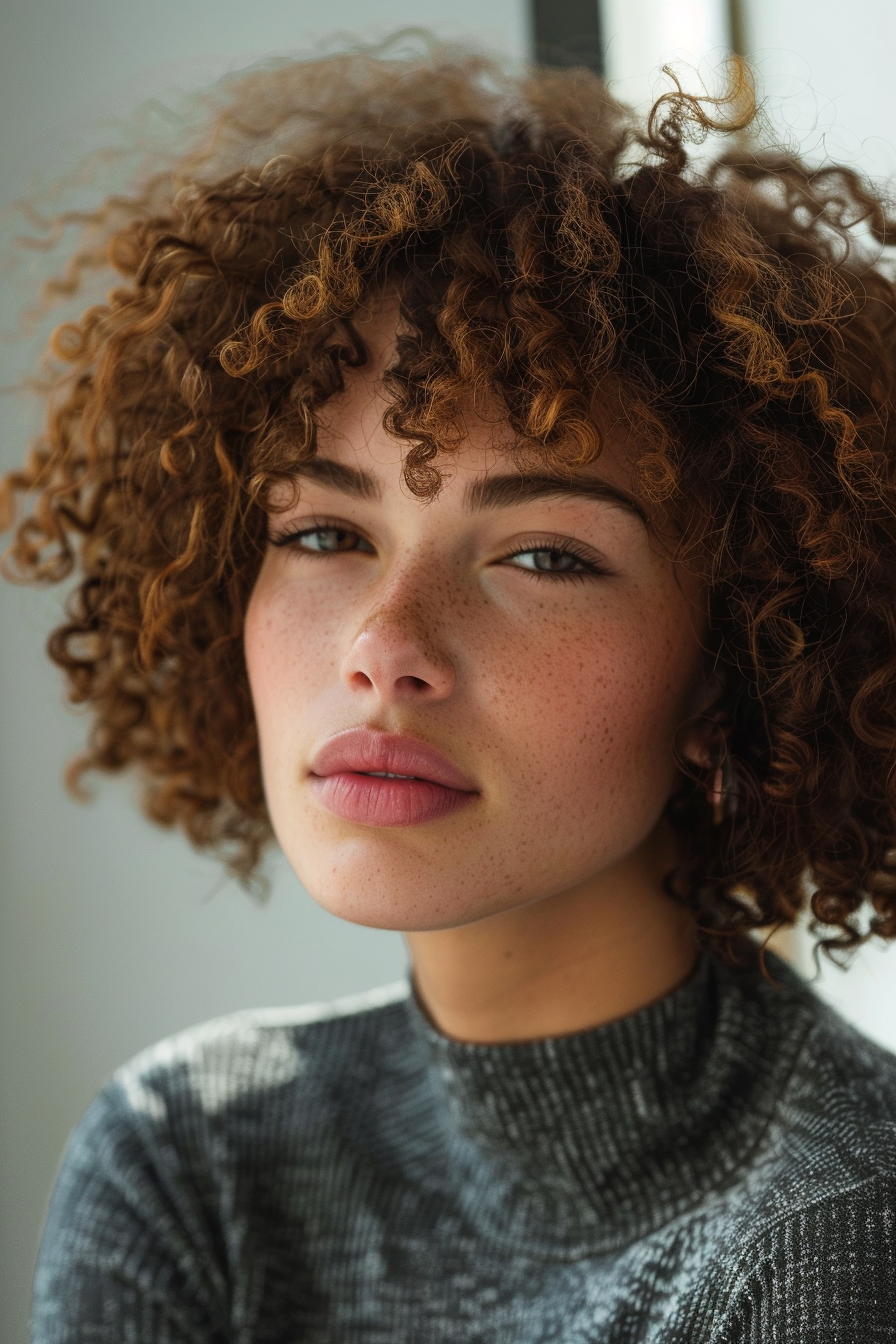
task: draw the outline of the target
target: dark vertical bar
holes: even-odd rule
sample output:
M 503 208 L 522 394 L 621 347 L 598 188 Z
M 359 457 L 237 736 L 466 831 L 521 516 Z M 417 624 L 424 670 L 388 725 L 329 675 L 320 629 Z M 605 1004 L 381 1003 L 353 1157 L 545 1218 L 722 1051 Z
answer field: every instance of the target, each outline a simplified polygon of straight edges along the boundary
M 583 66 L 600 75 L 604 74 L 604 54 L 599 5 L 599 0 L 531 0 L 531 8 L 535 63 L 557 67 Z
M 729 33 L 729 47 L 733 54 L 746 58 L 748 54 L 745 9 L 745 0 L 727 0 L 728 23 Z

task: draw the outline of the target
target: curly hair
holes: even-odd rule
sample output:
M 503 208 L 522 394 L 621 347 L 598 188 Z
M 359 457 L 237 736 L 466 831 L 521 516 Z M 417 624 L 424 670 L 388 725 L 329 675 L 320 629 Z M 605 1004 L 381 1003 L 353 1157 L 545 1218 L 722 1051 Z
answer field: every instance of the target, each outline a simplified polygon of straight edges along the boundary
M 86 234 L 57 289 L 75 293 L 86 276 L 107 270 L 118 277 L 107 298 L 54 332 L 47 422 L 25 465 L 2 484 L 8 515 L 24 505 L 6 565 L 20 577 L 49 583 L 79 573 L 49 654 L 64 671 L 70 699 L 93 711 L 88 747 L 72 770 L 142 771 L 147 814 L 217 851 L 246 880 L 271 839 L 242 644 L 243 617 L 264 550 L 267 495 L 316 449 L 316 411 L 366 355 L 351 318 L 387 284 L 399 288 L 403 334 L 388 378 L 387 428 L 405 442 L 404 479 L 421 499 L 438 493 L 441 461 L 463 440 L 463 405 L 473 389 L 498 398 L 519 441 L 520 461 L 563 473 L 600 455 L 594 390 L 613 379 L 643 449 L 636 468 L 640 492 L 677 520 L 678 560 L 706 580 L 721 696 L 712 720 L 722 726 L 735 805 L 714 825 L 705 801 L 708 774 L 686 765 L 667 814 L 681 837 L 683 861 L 667 879 L 668 892 L 695 911 L 703 941 L 725 952 L 747 930 L 792 923 L 808 902 L 828 953 L 896 933 L 896 433 L 893 420 L 896 316 L 888 259 L 895 224 L 884 201 L 849 167 L 810 168 L 787 150 L 757 147 L 744 133 L 755 113 L 748 71 L 734 62 L 725 98 L 688 96 L 676 84 L 640 123 L 587 71 L 509 73 L 477 54 L 434 46 L 422 52 L 366 51 L 285 63 L 235 79 L 205 144 L 86 217 Z M 687 146 L 711 131 L 729 133 L 720 153 L 698 161 Z

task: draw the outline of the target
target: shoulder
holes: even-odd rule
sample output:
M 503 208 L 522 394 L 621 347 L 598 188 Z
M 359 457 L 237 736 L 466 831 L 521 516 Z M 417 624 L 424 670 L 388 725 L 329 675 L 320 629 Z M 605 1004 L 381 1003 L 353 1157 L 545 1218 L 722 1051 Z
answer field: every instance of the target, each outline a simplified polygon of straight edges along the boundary
M 765 987 L 775 1006 L 768 1027 L 777 1020 L 782 1036 L 796 1013 L 801 1019 L 797 1048 L 788 1060 L 788 1074 L 771 1120 L 753 1154 L 744 1181 L 730 1191 L 728 1234 L 716 1270 L 724 1289 L 713 1313 L 712 1344 L 757 1344 L 770 1338 L 785 1344 L 855 1344 L 855 1340 L 896 1340 L 896 1056 L 865 1037 L 816 994 L 811 985 L 788 971 L 781 991 Z
M 810 984 L 801 980 L 794 996 L 804 1003 L 807 1024 L 780 1097 L 776 1119 L 767 1136 L 772 1150 L 765 1155 L 776 1159 L 783 1181 L 781 1205 L 769 1212 L 780 1212 L 788 1206 L 814 1203 L 822 1192 L 835 1196 L 856 1188 L 864 1188 L 877 1177 L 885 1183 L 896 1179 L 896 1055 L 869 1039 L 818 996 Z M 790 1009 L 785 996 L 781 1011 L 786 1015 Z
M 746 1171 L 746 1188 L 741 1187 L 743 1225 L 737 1228 L 741 1246 L 757 1228 L 773 1228 L 838 1200 L 872 1199 L 876 1190 L 886 1199 L 896 1184 L 896 1056 L 865 1036 L 817 994 L 812 985 L 788 969 L 777 986 L 764 985 L 762 992 L 773 1008 L 762 1024 L 782 1041 L 789 1035 L 790 1043 L 781 1053 L 785 1065 L 776 1099 L 756 1140 Z
M 335 1123 L 359 1091 L 375 1095 L 374 1079 L 388 1080 L 407 1058 L 409 983 L 400 983 L 327 1003 L 236 1012 L 182 1031 L 146 1049 L 115 1072 L 74 1133 L 60 1177 L 61 1192 L 69 1184 L 81 1192 L 95 1170 L 127 1181 L 138 1170 L 158 1188 L 188 1190 L 190 1198 L 215 1198 L 236 1172 L 244 1182 L 276 1161 L 279 1153 L 299 1154 Z
M 727 1101 L 743 1118 L 741 1150 L 729 1168 L 730 1176 L 718 1189 L 720 1213 L 735 1223 L 738 1242 L 752 1230 L 823 1196 L 836 1196 L 877 1177 L 887 1180 L 896 1177 L 896 1055 L 869 1039 L 820 996 L 813 984 L 773 953 L 767 953 L 767 979 L 753 966 L 719 969 L 717 1036 L 725 1039 L 724 1056 L 735 1065 L 718 1085 Z
M 301 1158 L 304 1137 L 340 1131 L 338 1112 L 368 1073 L 389 1073 L 392 1059 L 401 1057 L 407 1026 L 407 983 L 332 1003 L 235 1013 L 178 1034 L 142 1052 L 114 1074 L 72 1135 L 53 1193 L 35 1277 L 34 1339 L 66 1338 L 124 1338 L 128 1330 L 112 1328 L 137 1316 L 149 1323 L 140 1339 L 229 1338 L 228 1240 L 234 1227 L 244 1227 L 258 1181 Z M 321 1153 L 320 1141 L 307 1143 L 310 1157 Z
M 826 1189 L 779 1214 L 745 1239 L 736 1254 L 729 1257 L 726 1291 L 714 1314 L 711 1344 L 760 1344 L 773 1339 L 779 1344 L 855 1344 L 859 1340 L 871 1342 L 896 1339 L 896 1174 L 873 1174 L 855 1184 Z
M 729 1080 L 729 1088 L 753 1113 L 740 1173 L 751 1178 L 751 1194 L 764 1196 L 768 1205 L 761 1210 L 772 1219 L 777 1213 L 812 1200 L 823 1190 L 833 1194 L 860 1185 L 872 1176 L 896 1177 L 896 1055 L 862 1034 L 817 992 L 813 984 L 771 951 L 766 954 L 768 977 L 760 975 L 757 964 L 735 972 L 723 967 L 719 973 L 722 984 L 718 1031 L 730 1039 L 730 1052 L 742 1070 Z M 752 1105 L 746 1091 L 749 1074 L 760 1080 Z
M 362 994 L 320 1004 L 236 1012 L 182 1031 L 141 1052 L 114 1073 L 73 1134 L 59 1178 L 56 1196 L 83 1195 L 96 1178 L 129 1180 L 135 1170 L 152 1177 L 156 1185 L 181 1186 L 195 1193 L 218 1185 L 223 1171 L 246 1171 L 271 1159 L 277 1143 L 301 1148 L 303 1134 L 330 1124 L 338 1107 L 372 1075 L 388 1076 L 393 1062 L 406 1056 L 408 982 L 400 982 Z
M 372 1058 L 386 1056 L 398 1049 L 408 1026 L 405 1008 L 411 990 L 405 980 L 370 991 L 326 1002 L 291 1007 L 240 1011 L 200 1024 L 164 1040 L 141 1052 L 114 1074 L 107 1089 L 123 1110 L 163 1124 L 185 1110 L 215 1117 L 287 1088 L 301 1091 L 318 1092 Z

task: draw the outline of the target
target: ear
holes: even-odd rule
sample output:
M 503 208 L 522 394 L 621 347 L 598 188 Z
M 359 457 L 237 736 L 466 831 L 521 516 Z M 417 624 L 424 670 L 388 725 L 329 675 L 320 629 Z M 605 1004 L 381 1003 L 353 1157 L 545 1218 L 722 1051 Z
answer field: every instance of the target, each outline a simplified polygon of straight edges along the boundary
M 688 702 L 687 717 L 693 717 L 710 715 L 715 718 L 713 711 L 721 699 L 726 688 L 724 677 L 716 668 L 711 665 L 706 657 L 698 675 L 695 679 Z
M 695 681 L 688 703 L 687 714 L 676 735 L 676 747 L 681 756 L 691 764 L 702 769 L 710 769 L 718 763 L 718 740 L 726 735 L 725 715 L 719 704 L 725 689 L 724 680 L 718 672 L 707 663 Z

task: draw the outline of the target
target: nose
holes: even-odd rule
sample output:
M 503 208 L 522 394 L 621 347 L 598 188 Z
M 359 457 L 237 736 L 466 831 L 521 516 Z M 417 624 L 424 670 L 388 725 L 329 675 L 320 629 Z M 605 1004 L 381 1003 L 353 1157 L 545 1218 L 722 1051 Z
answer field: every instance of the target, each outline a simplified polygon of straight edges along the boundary
M 356 634 L 342 666 L 343 679 L 353 691 L 372 692 L 385 704 L 444 701 L 451 693 L 456 681 L 455 667 L 448 653 L 440 647 L 434 632 L 435 613 L 426 611 L 423 601 L 402 601 L 395 595 L 394 600 L 380 603 L 365 619 Z

